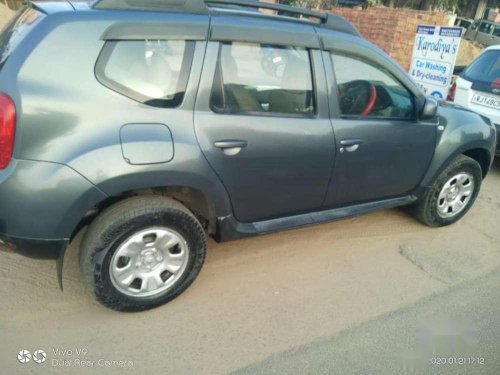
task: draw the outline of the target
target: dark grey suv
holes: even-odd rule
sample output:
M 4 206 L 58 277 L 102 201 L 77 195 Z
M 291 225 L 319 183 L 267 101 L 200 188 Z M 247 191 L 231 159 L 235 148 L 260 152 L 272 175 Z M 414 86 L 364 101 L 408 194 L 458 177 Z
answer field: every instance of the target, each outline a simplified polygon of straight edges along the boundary
M 223 241 L 321 222 L 395 206 L 409 205 L 421 221 L 433 227 L 451 224 L 461 218 L 472 205 L 489 170 L 495 150 L 496 134 L 489 120 L 463 108 L 427 99 L 403 70 L 379 49 L 362 39 L 355 28 L 340 17 L 279 5 L 240 0 L 101 0 L 96 2 L 62 1 L 31 4 L 19 14 L 0 36 L 0 239 L 3 247 L 31 257 L 57 259 L 60 280 L 65 249 L 80 230 L 88 226 L 81 245 L 80 262 L 84 281 L 100 302 L 111 308 L 125 311 L 142 310 L 163 304 L 179 295 L 193 282 L 205 261 L 206 234 Z

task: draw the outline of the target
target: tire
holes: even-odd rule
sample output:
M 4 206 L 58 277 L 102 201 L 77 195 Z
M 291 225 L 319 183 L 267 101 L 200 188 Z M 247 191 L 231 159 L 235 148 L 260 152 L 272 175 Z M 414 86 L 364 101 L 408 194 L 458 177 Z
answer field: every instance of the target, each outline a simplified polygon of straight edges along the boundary
M 421 200 L 417 205 L 415 210 L 417 219 L 423 223 L 431 227 L 437 227 L 446 226 L 454 223 L 461 219 L 468 211 L 474 203 L 480 190 L 482 179 L 482 169 L 478 162 L 471 158 L 464 155 L 460 155 L 440 174 Z M 457 197 L 461 196 L 460 200 L 465 199 L 462 204 L 453 199 L 454 191 L 451 190 L 454 185 L 457 192 Z M 463 179 L 468 177 L 472 178 L 472 185 L 468 185 L 467 180 Z M 467 188 L 471 189 L 470 195 L 465 196 Z M 458 176 L 459 179 L 453 185 L 453 179 Z M 459 209 L 450 208 L 453 205 Z M 445 184 L 448 189 L 444 192 Z
M 86 286 L 100 303 L 114 310 L 131 312 L 147 310 L 164 304 L 177 297 L 189 287 L 201 270 L 206 254 L 206 240 L 204 230 L 193 214 L 180 203 L 168 197 L 154 196 L 142 196 L 127 199 L 116 204 L 107 209 L 91 223 L 83 239 L 80 250 L 80 267 L 83 280 Z

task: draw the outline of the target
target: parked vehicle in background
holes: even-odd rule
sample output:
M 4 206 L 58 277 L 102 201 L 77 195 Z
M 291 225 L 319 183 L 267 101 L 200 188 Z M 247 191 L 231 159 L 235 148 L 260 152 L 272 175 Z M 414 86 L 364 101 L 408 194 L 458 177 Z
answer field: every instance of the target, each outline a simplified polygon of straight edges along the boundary
M 495 125 L 498 133 L 500 130 L 500 45 L 496 45 L 488 48 L 479 56 L 462 72 L 451 89 L 448 100 L 488 117 Z M 500 145 L 497 145 L 497 156 L 500 151 Z
M 338 16 L 280 5 L 243 0 L 102 0 L 95 2 L 40 2 L 27 7 L 0 37 L 0 245 L 29 256 L 57 260 L 60 281 L 65 250 L 78 232 L 88 225 L 80 247 L 80 265 L 85 285 L 104 306 L 123 311 L 144 310 L 166 303 L 184 292 L 199 274 L 206 255 L 206 235 L 222 241 L 318 223 L 390 207 L 412 205 L 416 218 L 430 227 L 450 226 L 469 211 L 492 164 L 497 135 L 489 120 L 469 110 L 426 97 L 405 71 L 380 49 L 364 40 L 354 26 Z M 248 7 L 301 15 L 304 19 L 248 11 Z
M 461 27 L 467 30 L 468 30 L 471 25 L 473 25 L 474 21 L 475 20 L 461 17 L 457 17 L 455 21 L 454 26 Z M 466 33 L 462 34 L 465 35 L 465 34 Z
M 465 35 L 465 39 L 472 41 L 475 41 L 482 44 L 487 47 L 500 44 L 500 24 L 491 21 L 485 20 L 480 21 L 476 21 L 472 26 L 470 26 Z

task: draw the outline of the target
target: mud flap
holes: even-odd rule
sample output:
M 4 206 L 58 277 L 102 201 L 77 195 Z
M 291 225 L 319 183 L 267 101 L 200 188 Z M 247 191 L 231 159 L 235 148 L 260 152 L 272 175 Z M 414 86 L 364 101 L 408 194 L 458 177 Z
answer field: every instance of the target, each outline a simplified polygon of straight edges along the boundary
M 61 248 L 58 258 L 56 260 L 56 267 L 58 283 L 60 288 L 61 292 L 63 292 L 63 268 L 65 253 L 67 249 L 68 245 L 67 243 L 66 245 Z

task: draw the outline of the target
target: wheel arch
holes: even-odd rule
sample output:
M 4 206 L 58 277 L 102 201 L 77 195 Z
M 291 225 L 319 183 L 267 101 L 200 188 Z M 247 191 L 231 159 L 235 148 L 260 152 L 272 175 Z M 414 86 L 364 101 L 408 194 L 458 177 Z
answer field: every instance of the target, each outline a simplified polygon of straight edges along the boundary
M 462 154 L 471 158 L 478 162 L 481 167 L 483 179 L 486 177 L 489 171 L 492 160 L 492 156 L 490 155 L 489 151 L 483 148 L 473 148 L 462 152 Z
M 420 185 L 420 187 L 424 189 L 430 187 L 443 170 L 456 158 L 461 155 L 464 155 L 470 157 L 478 162 L 482 169 L 483 178 L 485 178 L 488 173 L 490 167 L 493 160 L 493 157 L 489 148 L 489 143 L 481 141 L 467 144 L 455 149 L 446 145 L 438 146 L 433 159 L 427 173 L 424 177 Z
M 171 186 L 160 186 L 145 188 L 129 190 L 114 194 L 98 202 L 87 211 L 80 220 L 70 236 L 71 242 L 81 230 L 81 229 L 88 225 L 107 208 L 119 202 L 135 196 L 164 196 L 172 198 L 178 201 L 188 208 L 197 218 L 209 234 L 215 234 L 216 228 L 216 209 L 214 204 L 204 192 L 199 189 L 190 186 L 176 185 Z

